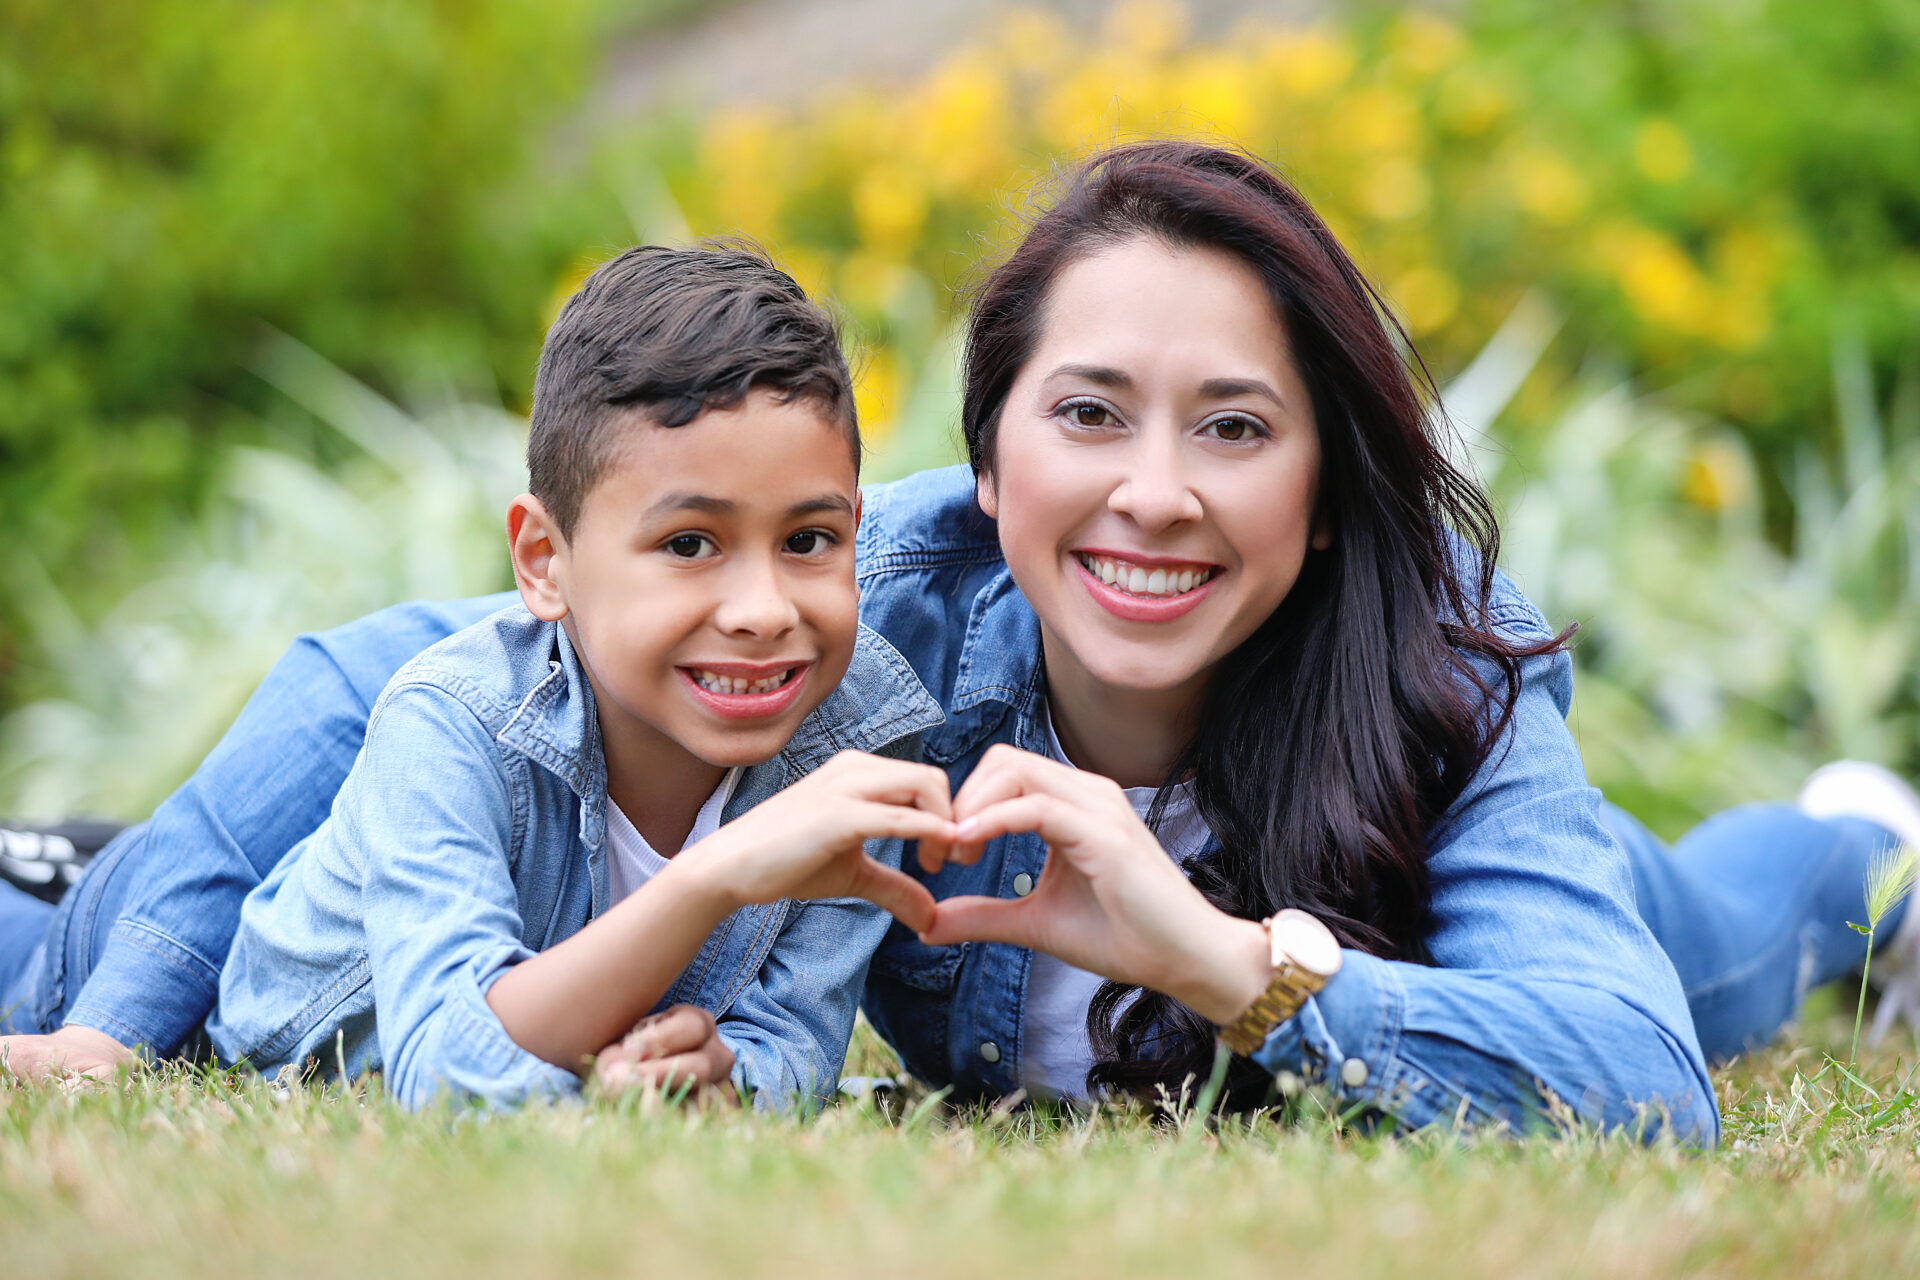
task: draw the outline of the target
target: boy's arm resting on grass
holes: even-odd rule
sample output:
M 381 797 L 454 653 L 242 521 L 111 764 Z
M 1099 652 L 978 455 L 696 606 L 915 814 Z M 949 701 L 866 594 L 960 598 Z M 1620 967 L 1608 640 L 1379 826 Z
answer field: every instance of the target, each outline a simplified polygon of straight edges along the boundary
M 64 1018 L 67 1025 L 100 1031 L 124 1045 L 162 1055 L 173 1053 L 206 1018 L 218 994 L 218 973 L 231 944 L 243 900 L 290 849 L 322 823 L 360 748 L 371 700 L 392 673 L 425 647 L 501 606 L 501 596 L 436 605 L 418 604 L 390 608 L 330 632 L 302 637 L 279 659 L 223 738 L 188 781 L 159 806 L 148 821 L 122 838 L 138 842 L 116 874 L 128 881 L 122 902 L 94 965 Z

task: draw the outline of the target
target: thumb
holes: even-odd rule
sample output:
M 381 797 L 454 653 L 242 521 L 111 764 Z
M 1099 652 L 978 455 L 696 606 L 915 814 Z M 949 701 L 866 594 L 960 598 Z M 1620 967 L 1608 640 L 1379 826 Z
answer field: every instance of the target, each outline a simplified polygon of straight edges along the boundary
M 1004 942 L 1031 948 L 1035 945 L 1037 916 L 1033 908 L 1036 897 L 1009 899 L 987 896 L 957 896 L 936 902 L 932 925 L 920 933 L 921 941 L 929 945 L 944 945 L 964 941 Z
M 881 907 L 909 928 L 919 932 L 933 922 L 936 905 L 925 885 L 898 870 L 874 861 L 863 854 L 858 856 L 853 893 Z

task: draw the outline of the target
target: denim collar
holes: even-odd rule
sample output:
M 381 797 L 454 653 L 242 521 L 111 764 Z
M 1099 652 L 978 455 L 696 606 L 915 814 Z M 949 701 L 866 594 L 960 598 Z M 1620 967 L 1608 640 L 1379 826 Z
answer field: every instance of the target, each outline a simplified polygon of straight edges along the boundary
M 1041 718 L 1044 673 L 1038 617 L 1004 566 L 977 595 L 971 607 L 957 667 L 950 710 L 946 723 L 927 735 L 927 758 L 945 764 L 971 753 L 999 729 L 1010 713 L 1016 716 L 1012 741 L 1029 750 L 1043 750 L 1045 726 Z
M 847 674 L 822 704 L 807 716 L 776 758 L 747 769 L 734 791 L 736 799 L 774 790 L 814 769 L 839 750 L 871 751 L 939 724 L 943 718 L 938 702 L 923 688 L 907 661 L 877 633 L 861 625 Z M 587 677 L 564 626 L 547 622 L 540 629 L 551 633 L 547 673 L 522 700 L 495 737 L 499 743 L 524 755 L 565 781 L 581 802 L 580 837 L 589 850 L 603 849 L 606 839 L 607 778 L 594 700 Z M 768 770 L 777 771 L 769 788 L 754 785 Z

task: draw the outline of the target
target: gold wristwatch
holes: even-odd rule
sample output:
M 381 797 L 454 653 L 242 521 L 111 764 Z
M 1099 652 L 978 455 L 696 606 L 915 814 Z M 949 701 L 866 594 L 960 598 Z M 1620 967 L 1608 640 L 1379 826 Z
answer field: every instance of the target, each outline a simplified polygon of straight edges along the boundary
M 1335 937 L 1321 921 L 1304 911 L 1289 908 L 1260 922 L 1269 937 L 1273 975 L 1269 985 L 1237 1019 L 1219 1029 L 1218 1040 L 1237 1054 L 1248 1055 L 1259 1049 L 1273 1028 L 1296 1013 L 1308 997 L 1319 992 L 1341 967 L 1342 953 Z

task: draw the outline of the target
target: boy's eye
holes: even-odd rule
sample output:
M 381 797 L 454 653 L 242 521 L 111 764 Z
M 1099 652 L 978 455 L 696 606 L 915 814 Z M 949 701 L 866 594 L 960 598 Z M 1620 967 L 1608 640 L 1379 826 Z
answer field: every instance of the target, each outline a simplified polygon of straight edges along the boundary
M 711 540 L 703 535 L 689 534 L 677 535 L 667 541 L 664 545 L 667 552 L 675 557 L 689 559 L 701 558 L 708 554 L 712 545 Z
M 833 543 L 832 536 L 820 530 L 803 530 L 792 535 L 785 541 L 785 550 L 792 554 L 809 555 L 827 550 Z

